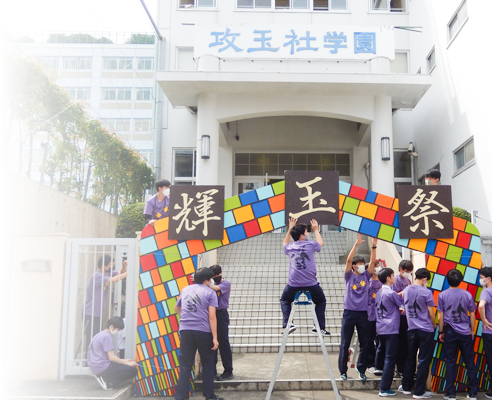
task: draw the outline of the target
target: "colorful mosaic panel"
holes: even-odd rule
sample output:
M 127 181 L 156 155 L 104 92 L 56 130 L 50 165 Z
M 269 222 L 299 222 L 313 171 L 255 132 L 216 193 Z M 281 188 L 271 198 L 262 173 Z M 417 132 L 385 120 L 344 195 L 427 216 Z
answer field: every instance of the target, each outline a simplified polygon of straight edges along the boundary
M 170 240 L 167 235 L 168 219 L 159 220 L 153 226 L 148 226 L 143 230 L 141 244 L 136 360 L 140 364 L 135 391 L 136 396 L 173 396 L 179 375 L 178 361 L 179 353 L 179 316 L 174 313 L 174 306 L 181 289 L 191 283 L 190 276 L 197 268 L 197 255 L 242 240 L 285 226 L 285 182 L 280 182 L 224 200 L 224 235 L 222 240 L 190 240 L 184 241 Z M 426 253 L 427 267 L 431 272 L 432 278 L 429 284 L 437 303 L 437 295 L 449 286 L 445 278 L 447 271 L 454 268 L 460 269 L 465 277 L 462 287 L 467 290 L 478 300 L 481 289 L 477 286 L 481 264 L 479 231 L 466 220 L 454 218 L 454 239 L 435 240 L 419 239 L 401 239 L 399 234 L 398 217 L 398 199 L 393 198 L 339 181 L 340 226 L 382 240 Z M 433 390 L 441 390 L 444 386 L 444 367 L 442 344 L 436 341 L 432 370 L 432 380 Z M 482 352 L 481 323 L 478 319 L 476 327 L 475 349 L 477 366 L 480 374 L 480 388 L 486 390 L 490 385 Z M 460 391 L 466 379 L 466 372 L 459 358 L 458 363 L 457 387 Z M 190 382 L 190 392 L 194 389 Z

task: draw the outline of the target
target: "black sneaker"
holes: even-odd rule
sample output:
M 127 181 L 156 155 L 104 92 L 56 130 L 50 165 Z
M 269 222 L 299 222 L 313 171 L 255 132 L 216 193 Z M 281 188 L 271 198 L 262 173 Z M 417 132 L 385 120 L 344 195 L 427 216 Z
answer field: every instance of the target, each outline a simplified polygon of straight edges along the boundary
M 288 334 L 290 334 L 296 330 L 296 329 L 295 325 L 291 325 L 288 330 Z M 281 335 L 283 336 L 285 333 L 287 329 L 288 328 L 284 328 L 282 331 Z
M 324 336 L 330 336 L 330 332 L 329 332 L 324 329 L 320 329 L 321 335 Z M 314 327 L 311 331 L 312 334 L 317 335 L 317 329 L 315 328 Z
M 225 372 L 216 379 L 219 381 L 225 381 L 234 379 L 234 375 L 232 373 L 228 372 L 228 373 Z

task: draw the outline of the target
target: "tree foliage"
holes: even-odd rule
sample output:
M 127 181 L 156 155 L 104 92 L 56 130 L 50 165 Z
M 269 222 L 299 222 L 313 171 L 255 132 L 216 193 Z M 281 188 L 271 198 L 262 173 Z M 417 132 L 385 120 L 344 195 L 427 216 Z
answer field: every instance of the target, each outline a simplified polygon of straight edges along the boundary
M 132 34 L 128 40 L 127 38 L 126 44 L 154 44 L 155 42 L 155 37 L 154 35 L 146 34 Z
M 72 34 L 68 35 L 61 33 L 53 33 L 48 36 L 47 43 L 79 43 L 102 44 L 114 44 L 111 40 L 105 37 L 97 38 L 89 34 L 79 33 Z
M 470 222 L 471 222 L 471 214 L 467 211 L 466 210 L 459 207 L 453 207 L 453 216 L 464 219 Z
M 48 176 L 51 186 L 65 193 L 117 214 L 119 207 L 143 201 L 145 190 L 151 187 L 153 180 L 152 171 L 136 151 L 126 146 L 118 136 L 107 132 L 98 120 L 92 119 L 84 110 L 81 105 L 70 100 L 66 91 L 54 83 L 54 78 L 50 78 L 42 67 L 28 59 L 16 54 L 11 54 L 8 58 L 8 70 L 11 78 L 8 83 L 8 100 L 12 118 L 21 120 L 23 127 L 33 135 L 39 130 L 48 131 L 48 154 L 44 173 Z
M 143 212 L 145 204 L 144 202 L 140 202 L 127 206 L 122 209 L 120 214 L 118 220 L 116 228 L 116 238 L 135 238 L 136 236 L 135 232 L 142 231 L 145 226 L 145 218 Z

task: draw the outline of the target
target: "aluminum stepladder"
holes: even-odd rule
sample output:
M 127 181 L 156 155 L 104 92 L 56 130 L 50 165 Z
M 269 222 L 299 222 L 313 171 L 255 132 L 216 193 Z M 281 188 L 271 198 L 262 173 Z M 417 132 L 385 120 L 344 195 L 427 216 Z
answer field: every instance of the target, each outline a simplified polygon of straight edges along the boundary
M 270 399 L 278 373 L 283 355 L 289 335 L 288 332 L 289 328 L 293 325 L 294 316 L 297 306 L 302 305 L 306 305 L 310 308 L 313 320 L 321 346 L 325 361 L 327 366 L 336 400 L 342 400 L 338 390 L 335 378 L 328 356 L 326 348 L 315 311 L 315 306 L 309 291 L 298 291 L 295 296 L 288 322 L 285 331 L 274 370 L 265 400 L 270 400 Z M 307 297 L 307 301 L 303 301 L 299 299 L 303 294 Z
M 351 342 L 353 346 L 349 348 L 349 357 L 348 361 L 350 361 L 350 368 L 356 368 L 360 349 L 360 346 L 358 338 L 357 330 L 355 328 L 354 331 Z

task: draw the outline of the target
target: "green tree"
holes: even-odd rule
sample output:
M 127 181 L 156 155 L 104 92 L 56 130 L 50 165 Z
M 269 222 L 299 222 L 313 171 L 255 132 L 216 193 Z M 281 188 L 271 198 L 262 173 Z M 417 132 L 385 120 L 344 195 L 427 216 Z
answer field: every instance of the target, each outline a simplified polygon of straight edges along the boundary
M 128 40 L 127 38 L 126 44 L 154 44 L 155 42 L 155 36 L 150 34 L 132 34 Z
M 111 40 L 105 37 L 97 38 L 89 34 L 78 33 L 67 35 L 60 33 L 49 34 L 47 41 L 49 43 L 78 43 L 101 44 L 114 44 Z
M 116 238 L 135 238 L 136 236 L 135 232 L 142 231 L 145 226 L 145 219 L 143 213 L 145 202 L 140 202 L 124 207 L 123 208 L 118 218 L 116 229 Z
M 466 210 L 459 207 L 453 207 L 453 216 L 464 219 L 470 222 L 471 222 L 471 214 L 467 211 Z

